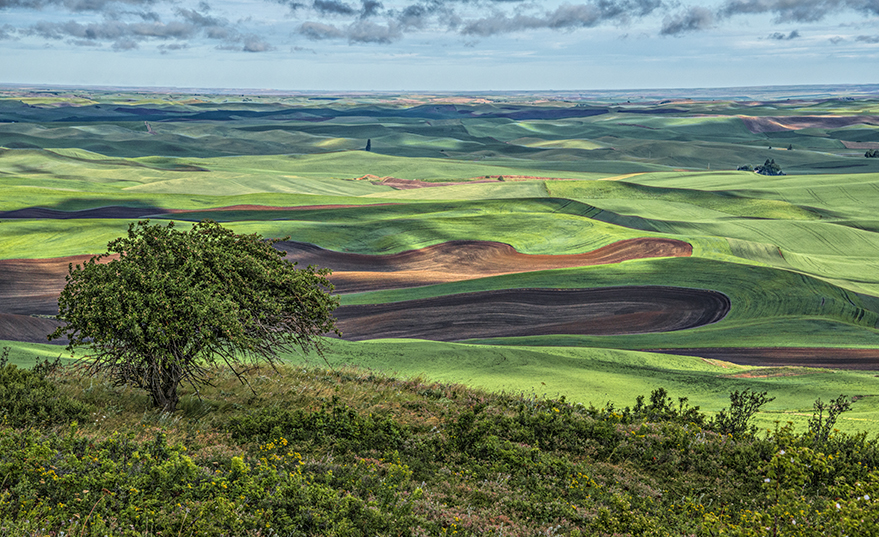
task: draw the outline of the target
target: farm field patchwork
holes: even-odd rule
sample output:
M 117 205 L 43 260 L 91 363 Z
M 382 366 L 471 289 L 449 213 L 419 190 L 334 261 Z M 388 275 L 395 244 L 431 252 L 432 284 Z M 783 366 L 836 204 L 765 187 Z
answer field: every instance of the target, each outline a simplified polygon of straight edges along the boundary
M 330 342 L 328 361 L 498 389 L 566 395 L 572 401 L 625 403 L 661 385 L 712 412 L 724 407 L 728 391 L 748 386 L 778 396 L 760 420 L 795 420 L 818 398 L 858 395 L 845 428 L 879 430 L 879 382 L 868 372 L 879 368 L 879 159 L 864 158 L 864 149 L 879 144 L 879 105 L 871 100 L 754 103 L 696 100 L 675 104 L 496 100 L 497 104 L 395 104 L 395 96 L 353 98 L 329 103 L 295 95 L 235 104 L 206 96 L 197 105 L 93 91 L 88 101 L 22 95 L 0 91 L 0 340 L 21 356 L 58 355 L 64 347 L 44 345 L 69 263 L 82 263 L 139 219 L 174 221 L 183 228 L 208 217 L 238 232 L 290 238 L 279 244 L 293 261 L 329 267 L 343 306 L 337 311 L 344 339 Z M 772 158 L 789 175 L 765 176 L 735 169 Z

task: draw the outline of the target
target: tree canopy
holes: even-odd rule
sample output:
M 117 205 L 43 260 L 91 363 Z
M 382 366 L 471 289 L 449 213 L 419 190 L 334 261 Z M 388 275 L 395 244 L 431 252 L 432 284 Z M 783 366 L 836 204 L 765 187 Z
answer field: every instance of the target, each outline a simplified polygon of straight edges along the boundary
M 68 336 L 70 350 L 80 346 L 89 346 L 89 369 L 108 372 L 119 384 L 130 384 L 148 391 L 155 406 L 173 412 L 178 402 L 177 386 L 184 381 L 195 388 L 209 381 L 209 367 L 223 362 L 241 378 L 241 365 L 262 359 L 274 364 L 279 358 L 278 351 L 321 349 L 322 334 L 337 331 L 332 313 L 339 301 L 329 293 L 333 288 L 326 277 L 331 271 L 314 267 L 296 268 L 274 244 L 282 239 L 264 239 L 258 235 L 238 235 L 209 219 L 194 225 L 188 232 L 176 230 L 172 221 L 166 227 L 145 221 L 130 224 L 127 235 L 109 242 L 107 253 L 91 258 L 83 266 L 70 264 L 67 283 L 59 299 L 59 319 L 67 323 L 48 337 L 52 339 Z
M 756 167 L 754 171 L 759 174 L 772 176 L 785 175 L 778 164 L 772 159 L 767 159 L 763 165 Z

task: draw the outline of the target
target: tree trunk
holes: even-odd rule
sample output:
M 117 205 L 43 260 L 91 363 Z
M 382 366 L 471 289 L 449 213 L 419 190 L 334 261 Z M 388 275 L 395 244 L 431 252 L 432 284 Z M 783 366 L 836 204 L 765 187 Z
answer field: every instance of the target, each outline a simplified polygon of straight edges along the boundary
M 165 412 L 174 412 L 179 401 L 177 392 L 177 388 L 183 376 L 183 370 L 178 364 L 164 364 L 160 363 L 155 366 L 156 370 L 153 377 L 151 385 L 149 389 L 154 407 L 160 408 Z

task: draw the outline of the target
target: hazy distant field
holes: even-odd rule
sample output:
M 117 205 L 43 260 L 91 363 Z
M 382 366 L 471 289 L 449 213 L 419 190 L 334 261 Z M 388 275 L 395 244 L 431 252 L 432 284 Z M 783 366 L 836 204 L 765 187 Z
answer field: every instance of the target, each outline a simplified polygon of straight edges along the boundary
M 35 353 L 58 355 L 62 348 L 43 346 L 67 264 L 100 252 L 135 219 L 173 219 L 183 225 L 209 217 L 242 232 L 285 237 L 317 248 L 289 244 L 290 254 L 330 266 L 342 297 L 341 324 L 364 341 L 333 341 L 327 360 L 497 389 L 564 395 L 576 401 L 626 403 L 660 385 L 710 411 L 725 406 L 728 391 L 749 387 L 778 396 L 761 419 L 799 420 L 817 396 L 826 400 L 843 393 L 860 396 L 843 427 L 879 429 L 879 387 L 871 370 L 879 369 L 879 159 L 863 157 L 866 149 L 879 146 L 879 101 L 818 98 L 812 100 L 624 102 L 600 101 L 532 103 L 523 97 L 503 96 L 453 103 L 442 97 L 362 96 L 329 101 L 300 96 L 263 97 L 134 95 L 93 92 L 25 94 L 0 90 L 0 339 L 12 340 L 13 358 L 22 363 Z M 594 318 L 545 298 L 545 321 L 529 321 L 504 337 L 491 336 L 533 305 L 504 297 L 490 315 L 441 317 L 440 303 L 464 312 L 468 294 L 519 289 L 547 290 L 620 289 Z M 662 288 L 716 292 L 728 298 L 729 309 L 708 325 L 651 290 Z M 439 324 L 447 341 L 369 340 L 361 325 L 415 335 L 418 322 Z M 772 158 L 788 175 L 769 177 L 734 169 Z M 681 330 L 659 329 L 671 314 L 681 316 Z M 650 296 L 635 300 L 636 285 Z M 486 337 L 456 337 L 483 331 Z

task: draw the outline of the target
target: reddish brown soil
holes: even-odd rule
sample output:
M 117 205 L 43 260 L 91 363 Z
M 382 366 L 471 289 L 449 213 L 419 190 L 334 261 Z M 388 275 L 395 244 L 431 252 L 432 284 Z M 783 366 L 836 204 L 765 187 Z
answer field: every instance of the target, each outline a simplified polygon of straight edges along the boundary
M 834 129 L 858 124 L 879 125 L 879 117 L 875 116 L 786 116 L 768 117 L 739 116 L 752 133 L 776 132 L 809 128 Z
M 92 257 L 87 255 L 44 259 L 14 259 L 0 260 L 0 313 L 24 315 L 53 315 L 58 313 L 57 299 L 65 285 L 69 264 L 82 264 Z M 113 256 L 106 260 L 117 257 Z
M 53 330 L 62 323 L 48 319 L 34 317 L 22 315 L 16 315 L 0 313 L 0 340 L 5 340 L 29 342 L 34 343 L 49 343 L 67 344 L 67 340 L 54 340 L 50 342 L 46 338 Z
M 576 178 L 564 178 L 537 176 L 519 175 L 510 175 L 484 176 L 475 177 L 465 181 L 455 181 L 433 182 L 410 179 L 404 179 L 387 176 L 383 177 L 372 175 L 365 175 L 354 180 L 367 180 L 375 184 L 379 184 L 391 187 L 400 190 L 407 190 L 412 189 L 483 183 L 496 183 L 502 181 L 526 181 L 530 180 L 549 181 L 557 181 L 580 180 Z
M 224 211 L 286 211 L 309 210 L 338 209 L 345 208 L 368 207 L 395 205 L 395 203 L 379 203 L 362 205 L 350 204 L 346 205 L 342 204 L 330 205 L 332 204 L 323 205 L 291 206 L 273 206 L 251 205 L 242 204 L 238 205 L 201 209 L 171 209 L 166 212 L 173 214 Z
M 167 214 L 171 211 L 158 208 L 137 208 L 117 206 L 107 206 L 98 208 L 75 211 L 65 211 L 36 207 L 32 207 L 10 211 L 0 212 L 0 218 L 9 219 L 137 219 L 149 216 Z
M 700 357 L 727 361 L 742 365 L 763 366 L 794 366 L 868 370 L 879 370 L 879 349 L 839 348 L 815 348 L 769 347 L 755 348 L 707 348 L 673 349 L 644 349 L 654 352 Z
M 465 241 L 454 241 L 391 255 L 368 255 L 334 252 L 303 243 L 287 242 L 276 245 L 289 253 L 287 258 L 298 261 L 301 266 L 313 265 L 332 268 L 334 272 L 331 279 L 339 293 L 346 293 L 382 289 L 414 287 L 497 275 L 573 267 L 616 263 L 629 260 L 656 257 L 689 257 L 693 248 L 687 243 L 672 239 L 638 238 L 617 242 L 587 253 L 568 255 L 523 255 L 509 245 L 495 242 Z
M 730 307 L 729 299 L 722 293 L 707 290 L 654 286 L 638 287 L 621 287 L 566 290 L 538 289 L 516 289 L 467 293 L 394 303 L 339 307 L 335 314 L 344 339 L 357 340 L 380 338 L 411 338 L 451 341 L 478 338 L 563 334 L 611 335 L 675 331 L 717 322 L 726 315 Z
M 848 149 L 865 149 L 863 150 L 872 149 L 879 149 L 879 142 L 862 142 L 844 141 L 843 139 L 842 144 Z
M 92 256 L 85 255 L 50 259 L 22 259 L 0 260 L 0 312 L 8 314 L 32 315 L 30 314 L 53 315 L 57 313 L 57 299 L 64 286 L 69 263 L 82 264 Z
M 251 205 L 239 205 L 201 209 L 173 209 L 151 208 L 137 208 L 118 206 L 111 206 L 75 211 L 65 211 L 36 207 L 0 212 L 0 218 L 15 219 L 135 219 L 153 216 L 172 214 L 183 214 L 222 211 L 282 211 L 315 210 L 393 205 L 395 203 L 380 203 L 365 205 L 315 205 L 290 207 Z

